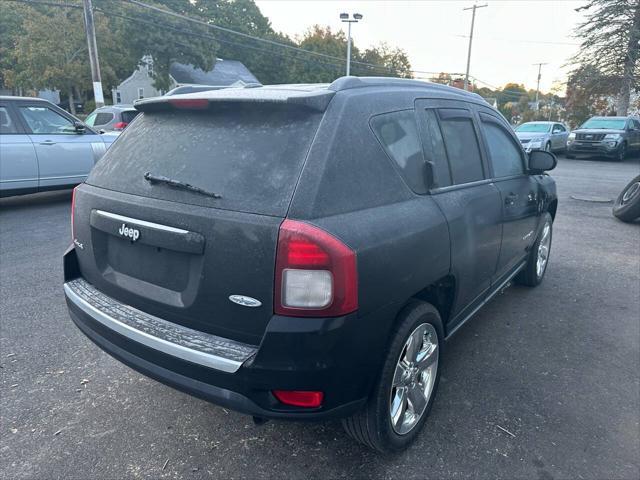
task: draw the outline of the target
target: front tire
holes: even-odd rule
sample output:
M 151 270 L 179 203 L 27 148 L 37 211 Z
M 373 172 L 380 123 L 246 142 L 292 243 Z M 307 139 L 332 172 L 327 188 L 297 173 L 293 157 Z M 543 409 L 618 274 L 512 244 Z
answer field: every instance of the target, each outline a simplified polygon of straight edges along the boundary
M 523 270 L 515 278 L 516 282 L 520 284 L 532 287 L 539 285 L 542 281 L 546 272 L 551 247 L 553 219 L 549 213 L 545 212 L 543 219 L 542 228 L 539 233 L 537 238 L 533 245 L 528 257 L 527 262 Z
M 621 162 L 626 158 L 627 154 L 627 145 L 624 141 L 620 146 L 617 153 L 615 157 L 616 161 Z
M 396 331 L 393 335 L 378 381 L 365 408 L 342 422 L 347 434 L 359 442 L 378 452 L 385 453 L 404 450 L 413 442 L 423 427 L 434 401 L 440 377 L 441 354 L 444 341 L 442 323 L 438 311 L 430 304 L 416 300 L 407 305 L 399 315 Z

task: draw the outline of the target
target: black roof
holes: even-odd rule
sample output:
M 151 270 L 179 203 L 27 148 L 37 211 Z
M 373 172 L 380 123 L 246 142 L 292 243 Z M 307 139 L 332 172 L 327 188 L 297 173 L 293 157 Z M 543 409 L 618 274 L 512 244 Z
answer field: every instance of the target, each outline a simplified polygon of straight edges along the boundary
M 424 90 L 425 94 L 432 93 L 445 97 L 486 104 L 481 96 L 460 89 L 439 84 L 416 80 L 387 77 L 342 77 L 329 84 L 289 84 L 260 86 L 249 88 L 235 88 L 221 89 L 164 97 L 157 97 L 136 101 L 134 105 L 140 110 L 150 110 L 161 108 L 169 102 L 181 99 L 206 99 L 210 102 L 248 102 L 285 103 L 302 105 L 315 110 L 324 111 L 332 97 L 338 92 L 348 92 L 352 90 L 370 88 L 382 88 L 391 91 L 400 91 L 408 89 L 417 90 Z

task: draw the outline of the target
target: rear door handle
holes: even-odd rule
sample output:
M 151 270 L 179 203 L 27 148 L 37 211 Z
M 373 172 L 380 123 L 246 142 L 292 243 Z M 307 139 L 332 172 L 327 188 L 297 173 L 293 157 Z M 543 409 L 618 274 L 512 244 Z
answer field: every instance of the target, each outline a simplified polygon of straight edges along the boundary
M 41 142 L 40 141 L 40 145 L 53 145 L 57 143 L 51 140 L 46 140 Z

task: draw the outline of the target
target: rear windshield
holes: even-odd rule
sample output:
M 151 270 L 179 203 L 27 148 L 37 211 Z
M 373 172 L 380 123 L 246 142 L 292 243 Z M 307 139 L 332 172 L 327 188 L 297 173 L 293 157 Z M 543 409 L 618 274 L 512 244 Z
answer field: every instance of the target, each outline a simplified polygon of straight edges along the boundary
M 236 104 L 223 106 L 215 105 L 213 112 L 183 111 L 149 112 L 142 114 L 109 149 L 90 174 L 87 183 L 112 190 L 180 202 L 267 215 L 285 216 L 302 167 L 322 115 L 296 107 L 264 106 L 253 104 Z M 191 191 L 187 191 L 160 183 L 151 184 L 143 177 L 147 172 L 155 176 L 162 176 L 219 194 L 223 198 L 217 199 Z

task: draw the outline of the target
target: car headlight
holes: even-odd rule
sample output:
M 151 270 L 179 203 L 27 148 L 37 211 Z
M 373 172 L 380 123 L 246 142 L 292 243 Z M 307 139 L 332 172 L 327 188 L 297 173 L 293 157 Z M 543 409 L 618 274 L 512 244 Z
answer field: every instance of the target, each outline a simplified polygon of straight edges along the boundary
M 617 133 L 614 133 L 610 134 L 606 134 L 604 138 L 604 140 L 617 140 L 621 138 L 621 134 Z
M 568 141 L 572 141 L 575 140 L 576 136 L 576 134 L 572 132 L 572 133 L 569 134 L 567 138 Z

